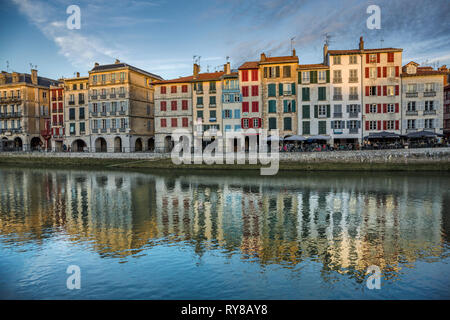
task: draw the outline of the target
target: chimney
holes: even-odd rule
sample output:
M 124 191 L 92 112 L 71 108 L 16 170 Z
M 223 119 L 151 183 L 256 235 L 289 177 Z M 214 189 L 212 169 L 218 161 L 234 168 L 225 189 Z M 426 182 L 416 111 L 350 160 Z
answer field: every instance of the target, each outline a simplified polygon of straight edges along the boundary
M 6 82 L 6 77 L 4 73 L 2 72 L 0 75 L 0 85 L 3 84 L 7 83 Z
M 224 70 L 225 74 L 230 74 L 231 72 L 230 62 L 227 62 L 224 66 Z
M 97 62 L 95 62 L 94 67 L 98 67 L 99 65 L 99 63 Z
M 117 58 L 115 61 L 115 64 L 119 64 L 120 62 L 119 58 L 118 60 Z
M 359 46 L 359 50 L 364 50 L 364 41 L 362 35 L 360 38 Z
M 292 56 L 295 57 L 296 55 L 296 51 L 294 47 L 292 51 Z
M 80 73 L 78 71 L 76 74 L 77 79 L 78 78 L 80 77 Z
M 194 78 L 196 78 L 200 72 L 200 66 L 198 64 L 194 64 L 193 67 L 193 74 Z
M 266 60 L 266 56 L 265 53 L 261 53 L 260 60 L 260 61 L 264 62 Z
M 327 43 L 326 42 L 323 47 L 323 63 L 326 64 L 327 64 L 328 47 Z

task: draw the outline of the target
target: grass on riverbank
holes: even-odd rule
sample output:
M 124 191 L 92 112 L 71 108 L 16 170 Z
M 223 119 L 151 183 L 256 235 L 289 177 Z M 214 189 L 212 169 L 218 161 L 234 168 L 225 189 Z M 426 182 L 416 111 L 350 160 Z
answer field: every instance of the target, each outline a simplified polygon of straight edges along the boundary
M 25 157 L 0 157 L 0 165 L 10 167 L 58 168 L 109 169 L 138 169 L 161 170 L 202 170 L 206 171 L 213 170 L 258 170 L 262 167 L 260 164 L 254 165 L 246 164 L 220 165 L 216 164 L 212 165 L 199 164 L 181 165 L 174 165 L 170 159 L 136 160 L 124 159 L 65 158 Z M 400 162 L 371 163 L 367 162 L 333 162 L 329 161 L 313 162 L 293 162 L 281 161 L 279 167 L 279 171 L 450 171 L 450 161 L 419 161 L 415 160 L 408 163 Z

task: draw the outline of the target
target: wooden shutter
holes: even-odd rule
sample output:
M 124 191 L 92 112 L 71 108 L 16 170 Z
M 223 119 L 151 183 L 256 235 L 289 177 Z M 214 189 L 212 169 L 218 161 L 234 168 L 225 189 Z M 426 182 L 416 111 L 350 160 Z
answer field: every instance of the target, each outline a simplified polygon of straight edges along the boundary
M 399 85 L 396 85 L 395 88 L 395 95 L 398 96 L 399 94 Z
M 381 96 L 382 94 L 382 88 L 383 87 L 379 86 L 377 88 L 377 96 Z
M 302 82 L 301 75 L 302 77 L 302 72 L 298 72 L 298 84 L 301 84 Z
M 399 77 L 399 66 L 396 66 L 395 69 L 395 76 L 398 77 Z
M 368 104 L 366 104 L 366 114 L 369 114 L 370 112 L 370 105 Z
M 368 86 L 366 86 L 365 91 L 365 95 L 368 96 L 370 95 L 370 87 Z
M 385 86 L 387 85 L 383 86 L 383 96 L 387 96 L 387 86 Z
M 327 117 L 330 117 L 331 115 L 331 110 L 330 105 L 327 105 Z
M 380 63 L 380 53 L 377 53 L 377 63 Z
M 380 113 L 381 113 L 381 104 L 378 104 L 377 107 L 377 112 Z
M 281 83 L 279 83 L 279 96 L 282 96 L 283 94 L 283 84 Z
M 387 104 L 383 104 L 383 113 L 387 113 Z
M 381 130 L 381 120 L 378 120 L 377 123 L 377 130 Z
M 314 108 L 314 117 L 317 118 L 318 118 L 318 105 L 315 105 Z
M 326 82 L 329 83 L 330 83 L 330 70 L 326 70 Z
M 369 131 L 370 130 L 370 126 L 369 121 L 366 121 L 365 124 L 366 130 Z
M 367 66 L 365 69 L 365 77 L 368 78 L 369 78 L 370 74 L 369 76 L 369 69 Z
M 396 120 L 395 123 L 395 130 L 399 130 L 399 120 Z
M 366 63 L 370 63 L 370 61 L 369 54 L 366 54 Z
M 296 93 L 296 85 L 297 84 L 293 83 L 291 85 L 291 91 L 294 96 Z
M 381 68 L 382 67 L 377 67 L 377 78 L 381 78 L 382 77 Z
M 395 103 L 395 113 L 399 113 L 399 103 Z
M 387 67 L 383 67 L 383 77 L 386 78 L 387 76 Z

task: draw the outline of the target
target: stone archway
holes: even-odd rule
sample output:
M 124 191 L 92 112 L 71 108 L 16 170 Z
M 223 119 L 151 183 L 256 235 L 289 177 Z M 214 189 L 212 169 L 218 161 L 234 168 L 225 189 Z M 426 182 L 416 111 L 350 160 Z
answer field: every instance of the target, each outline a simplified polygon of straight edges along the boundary
M 133 151 L 137 152 L 141 152 L 143 151 L 143 147 L 142 140 L 141 138 L 138 138 L 135 143 L 135 150 Z
M 42 146 L 42 142 L 40 138 L 38 137 L 33 137 L 30 142 L 30 147 L 31 151 L 36 151 L 40 150 Z
M 105 139 L 101 137 L 95 141 L 95 151 L 98 152 L 107 152 L 107 143 Z
M 77 139 L 72 143 L 71 150 L 74 152 L 84 152 L 86 147 L 87 147 L 86 143 L 82 140 L 81 139 Z
M 22 151 L 23 149 L 23 143 L 21 138 L 20 137 L 16 137 L 14 140 L 14 147 L 16 151 Z
M 155 149 L 155 140 L 152 136 L 152 138 L 148 139 L 148 151 L 149 151 L 153 152 Z
M 174 144 L 174 143 L 171 136 L 166 136 L 164 140 L 164 152 L 171 152 L 173 148 Z
M 118 153 L 122 152 L 122 139 L 120 137 L 116 137 L 114 140 L 114 152 Z

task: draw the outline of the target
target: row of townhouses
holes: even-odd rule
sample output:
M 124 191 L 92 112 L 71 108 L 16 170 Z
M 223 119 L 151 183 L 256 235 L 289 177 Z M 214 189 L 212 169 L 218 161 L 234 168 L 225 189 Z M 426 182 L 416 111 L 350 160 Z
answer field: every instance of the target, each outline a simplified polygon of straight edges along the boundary
M 269 57 L 262 53 L 259 60 L 245 62 L 237 69 L 231 69 L 230 62 L 224 65 L 223 71 L 202 73 L 198 64 L 194 64 L 192 75 L 168 80 L 154 74 L 116 60 L 114 64 L 104 65 L 95 64 L 88 76 L 82 77 L 79 73 L 73 78 L 54 80 L 38 76 L 35 69 L 29 74 L 1 72 L 0 77 L 0 150 L 28 150 L 41 149 L 58 151 L 125 152 L 149 151 L 166 152 L 173 148 L 172 133 L 178 129 L 184 129 L 190 141 L 196 136 L 205 136 L 204 145 L 228 132 L 243 132 L 247 129 L 277 129 L 281 137 L 296 135 L 307 137 L 325 136 L 329 144 L 362 143 L 365 136 L 384 131 L 405 135 L 411 132 L 424 130 L 450 135 L 450 73 L 446 65 L 436 70 L 431 67 L 421 66 L 414 62 L 402 63 L 402 49 L 392 48 L 366 49 L 361 36 L 358 49 L 344 50 L 330 50 L 324 45 L 322 62 L 315 64 L 300 64 L 294 48 L 290 56 Z

